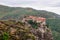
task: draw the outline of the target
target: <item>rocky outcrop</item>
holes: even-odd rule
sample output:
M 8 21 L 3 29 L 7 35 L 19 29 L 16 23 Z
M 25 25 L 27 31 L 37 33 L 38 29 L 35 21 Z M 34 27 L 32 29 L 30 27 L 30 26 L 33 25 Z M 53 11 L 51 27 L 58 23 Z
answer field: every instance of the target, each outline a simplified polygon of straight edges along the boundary
M 48 28 L 46 28 L 48 27 L 44 25 L 42 28 L 42 26 L 38 26 L 37 29 L 33 28 L 30 24 L 30 27 L 29 24 L 24 23 L 20 21 L 15 21 L 9 20 L 11 21 L 6 20 L 8 21 L 0 21 L 0 40 L 53 40 L 52 33 L 50 29 Z

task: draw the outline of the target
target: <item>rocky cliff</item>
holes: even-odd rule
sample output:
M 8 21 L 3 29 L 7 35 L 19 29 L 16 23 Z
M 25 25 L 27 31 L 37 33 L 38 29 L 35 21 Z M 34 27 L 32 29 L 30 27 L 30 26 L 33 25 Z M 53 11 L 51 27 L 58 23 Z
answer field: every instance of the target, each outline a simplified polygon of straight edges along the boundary
M 37 28 L 33 28 L 30 24 L 30 27 L 29 24 L 24 23 L 20 21 L 10 20 L 4 20 L 6 21 L 2 20 L 4 21 L 0 21 L 0 40 L 53 40 L 52 34 L 51 30 L 47 27 L 47 25 L 42 26 L 44 27 L 38 26 Z

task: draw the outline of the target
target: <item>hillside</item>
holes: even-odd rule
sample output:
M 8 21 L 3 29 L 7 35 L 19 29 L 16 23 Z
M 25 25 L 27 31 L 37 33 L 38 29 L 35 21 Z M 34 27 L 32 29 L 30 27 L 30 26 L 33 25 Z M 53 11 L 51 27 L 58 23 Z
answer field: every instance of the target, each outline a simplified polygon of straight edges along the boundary
M 16 7 L 11 7 L 0 5 L 0 20 L 13 19 L 19 20 L 25 15 L 30 15 L 41 16 L 47 18 L 47 23 L 50 29 L 51 27 L 53 35 L 54 36 L 54 40 L 60 40 L 60 15 L 56 14 L 52 12 L 50 12 L 43 10 L 36 10 L 32 8 L 28 8 Z M 48 19 L 48 18 L 52 18 L 53 19 Z
M 41 32 L 41 29 L 39 30 L 40 27 L 37 26 L 37 29 L 34 28 L 31 26 L 28 25 L 28 24 L 26 24 L 20 21 L 16 21 L 16 20 L 6 20 L 6 21 L 0 21 L 0 40 L 53 40 L 53 38 L 52 38 L 51 30 L 45 26 L 44 25 L 45 29 L 43 29 L 45 31 L 46 30 L 46 32 L 43 33 Z M 43 34 L 43 35 L 42 34 Z
M 28 8 L 16 7 L 11 7 L 0 5 L 0 19 L 20 19 L 20 17 L 23 17 L 25 15 L 30 15 L 41 16 L 47 18 L 60 18 L 60 15 L 58 15 L 52 12 L 50 12 L 43 10 L 36 10 L 32 8 Z

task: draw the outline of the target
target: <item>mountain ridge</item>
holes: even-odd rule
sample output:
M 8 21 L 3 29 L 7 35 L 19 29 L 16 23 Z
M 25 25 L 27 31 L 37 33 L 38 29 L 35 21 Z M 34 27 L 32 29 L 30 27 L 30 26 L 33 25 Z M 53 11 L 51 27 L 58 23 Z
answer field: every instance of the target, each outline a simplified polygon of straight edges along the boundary
M 37 10 L 32 8 L 26 7 L 27 8 L 19 7 L 12 7 L 1 5 L 0 6 L 0 16 L 2 16 L 1 19 L 5 19 L 5 18 L 9 19 L 9 16 L 14 19 L 18 18 L 16 17 L 21 17 L 22 14 L 22 16 L 27 15 L 32 15 L 39 16 L 47 18 L 60 18 L 60 15 L 59 15 L 55 13 L 43 10 Z M 12 17 L 13 16 L 15 17 Z

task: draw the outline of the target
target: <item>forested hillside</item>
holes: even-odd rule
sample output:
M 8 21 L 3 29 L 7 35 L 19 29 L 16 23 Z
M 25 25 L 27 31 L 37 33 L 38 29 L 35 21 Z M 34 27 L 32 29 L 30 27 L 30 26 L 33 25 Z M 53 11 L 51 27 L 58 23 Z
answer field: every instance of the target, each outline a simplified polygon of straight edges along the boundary
M 56 14 L 52 12 L 50 12 L 43 10 L 36 10 L 32 8 L 28 8 L 16 7 L 11 7 L 0 5 L 0 20 L 1 20 L 14 19 L 19 20 L 25 15 L 31 15 L 43 17 L 47 18 L 47 22 L 48 26 L 52 29 L 53 37 L 54 35 L 54 40 L 60 40 L 60 15 Z
M 52 29 L 53 37 L 54 35 L 54 40 L 60 40 L 60 19 L 47 19 L 47 25 L 49 25 L 49 29 L 50 27 Z
M 11 7 L 0 5 L 0 19 L 10 19 L 8 18 L 18 19 L 22 16 L 26 15 L 30 15 L 41 16 L 47 18 L 59 18 L 60 16 L 52 12 L 50 12 L 43 10 L 36 10 L 32 8 L 28 8 L 16 7 Z

